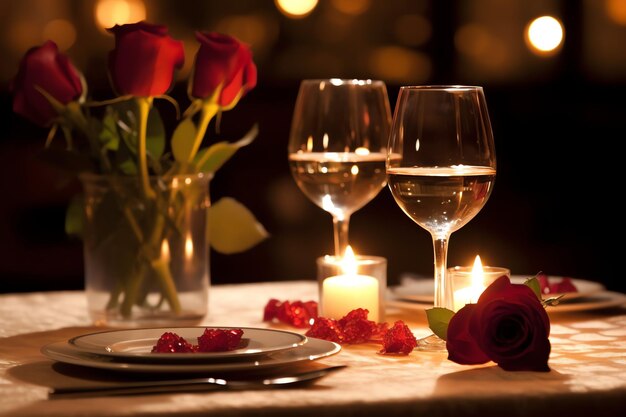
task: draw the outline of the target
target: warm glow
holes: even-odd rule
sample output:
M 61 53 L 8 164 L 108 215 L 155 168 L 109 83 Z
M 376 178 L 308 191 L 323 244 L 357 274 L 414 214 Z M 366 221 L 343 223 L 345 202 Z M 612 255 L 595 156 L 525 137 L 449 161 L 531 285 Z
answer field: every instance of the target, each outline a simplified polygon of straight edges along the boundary
M 418 14 L 402 15 L 397 20 L 394 26 L 394 36 L 402 43 L 409 46 L 419 46 L 425 44 L 430 39 L 432 32 L 432 27 L 429 21 L 423 16 Z
M 374 74 L 376 78 L 388 80 L 391 82 L 404 83 L 421 83 L 425 81 L 430 77 L 431 71 L 431 62 L 429 57 L 421 52 L 406 48 L 395 46 L 380 46 L 371 51 L 368 61 L 369 70 Z
M 194 251 L 193 242 L 190 235 L 187 235 L 186 239 L 185 240 L 185 255 L 186 259 L 191 259 L 193 256 Z
M 164 239 L 161 246 L 161 258 L 166 261 L 169 261 L 170 259 L 170 250 L 169 246 L 168 241 Z
M 344 256 L 340 263 L 341 269 L 343 274 L 350 276 L 357 275 L 357 267 L 356 258 L 352 248 L 349 244 L 345 251 Z
M 303 18 L 310 14 L 317 5 L 319 0 L 274 0 L 275 4 L 280 12 L 286 16 L 290 18 L 298 19 Z
M 363 13 L 369 8 L 371 4 L 371 0 L 331 0 L 332 5 L 341 12 L 345 14 L 354 15 L 358 15 Z
M 96 21 L 100 28 L 103 29 L 111 28 L 117 24 L 120 25 L 128 23 L 134 23 L 146 19 L 146 8 L 144 2 L 141 0 L 99 0 L 96 5 L 95 12 Z
M 73 45 L 76 39 L 76 30 L 74 26 L 70 21 L 63 19 L 56 19 L 49 22 L 43 27 L 42 40 L 53 40 L 57 45 L 60 51 L 65 51 Z
M 361 156 L 365 156 L 370 154 L 370 152 L 368 148 L 363 147 L 359 147 L 355 149 L 355 154 Z
M 606 0 L 605 4 L 607 16 L 616 23 L 622 25 L 626 26 L 626 0 Z
M 471 274 L 471 279 L 472 287 L 476 288 L 480 288 L 481 293 L 484 288 L 484 274 L 482 265 L 481 260 L 478 254 L 475 259 Z
M 307 145 L 306 145 L 308 153 L 309 151 L 310 153 L 313 149 L 313 137 L 311 136 L 309 136 L 307 140 Z
M 564 36 L 564 30 L 560 21 L 553 17 L 549 16 L 543 16 L 533 20 L 527 27 L 525 36 L 527 43 L 533 52 L 543 55 L 551 54 L 556 51 L 562 44 Z

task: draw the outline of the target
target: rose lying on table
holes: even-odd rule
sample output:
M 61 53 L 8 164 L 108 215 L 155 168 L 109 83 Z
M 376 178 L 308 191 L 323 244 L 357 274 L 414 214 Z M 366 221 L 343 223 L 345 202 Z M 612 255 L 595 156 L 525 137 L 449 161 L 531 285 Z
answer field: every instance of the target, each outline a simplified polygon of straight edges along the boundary
M 548 362 L 551 346 L 548 338 L 550 331 L 550 322 L 544 307 L 557 299 L 542 300 L 537 278 L 528 279 L 525 284 L 512 284 L 507 276 L 502 276 L 493 282 L 481 295 L 476 304 L 467 304 L 456 313 L 444 308 L 434 308 L 427 311 L 429 325 L 432 331 L 447 342 L 448 360 L 465 365 L 480 364 L 493 361 L 506 371 L 549 371 Z
M 286 301 L 282 302 L 276 299 L 270 299 L 264 309 L 264 321 L 277 321 L 282 323 L 301 328 L 311 327 L 305 334 L 307 336 L 327 340 L 342 344 L 356 344 L 372 342 L 380 343 L 384 346 L 378 353 L 388 354 L 408 355 L 416 346 L 417 342 L 415 337 L 409 328 L 401 321 L 396 321 L 390 329 L 388 323 L 377 323 L 367 319 L 369 310 L 359 308 L 351 311 L 345 316 L 338 320 L 317 316 L 317 301 Z
M 193 345 L 188 342 L 182 337 L 172 332 L 167 332 L 163 333 L 152 350 L 152 353 L 199 353 L 218 352 L 234 350 L 239 346 L 244 331 L 240 329 L 215 329 L 205 328 L 203 334 L 197 338 L 199 344 Z

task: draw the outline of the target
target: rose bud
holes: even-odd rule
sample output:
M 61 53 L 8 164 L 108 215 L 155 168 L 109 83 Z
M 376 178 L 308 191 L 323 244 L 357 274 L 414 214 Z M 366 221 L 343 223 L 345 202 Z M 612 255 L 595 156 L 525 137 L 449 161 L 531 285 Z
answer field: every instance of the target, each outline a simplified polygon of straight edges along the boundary
M 48 41 L 41 46 L 30 49 L 21 60 L 18 73 L 10 86 L 13 96 L 13 110 L 36 124 L 43 126 L 49 126 L 58 114 L 50 102 L 38 88 L 46 92 L 55 100 L 64 105 L 81 97 L 83 90 L 78 70 L 74 67 L 66 55 L 59 53 L 57 46 L 53 41 Z
M 230 36 L 213 32 L 209 33 L 196 32 L 196 38 L 200 43 L 200 47 L 196 56 L 194 72 L 192 81 L 191 95 L 197 98 L 204 99 L 212 97 L 221 84 L 221 90 L 217 99 L 217 104 L 223 108 L 230 108 L 235 105 L 239 98 L 256 86 L 257 70 L 252 58 L 252 53 L 248 47 L 236 39 Z
M 146 97 L 157 96 L 166 93 L 172 84 L 174 68 L 180 68 L 184 62 L 184 53 L 183 42 L 172 39 L 167 33 L 167 27 L 143 22 L 133 24 L 117 25 L 107 30 L 115 35 L 115 49 L 109 54 L 109 70 L 113 84 L 119 94 Z
M 467 305 L 454 315 L 450 321 L 447 333 L 447 346 L 449 353 L 449 359 L 462 364 L 472 364 L 483 363 L 489 360 L 496 362 L 501 368 L 510 371 L 549 371 L 548 360 L 551 348 L 549 340 L 550 325 L 548 315 L 535 293 L 526 285 L 511 284 L 508 277 L 504 276 L 494 281 L 483 293 L 476 304 Z

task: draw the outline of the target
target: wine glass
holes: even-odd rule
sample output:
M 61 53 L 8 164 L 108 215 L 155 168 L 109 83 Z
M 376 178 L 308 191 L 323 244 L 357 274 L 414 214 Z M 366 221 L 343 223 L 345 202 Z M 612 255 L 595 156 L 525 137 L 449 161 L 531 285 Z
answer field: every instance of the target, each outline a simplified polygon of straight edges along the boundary
M 342 257 L 348 245 L 348 233 L 350 216 L 374 198 L 386 184 L 385 162 L 387 155 L 386 148 L 391 121 L 390 107 L 385 83 L 378 80 L 315 79 L 301 82 L 295 106 L 288 147 L 288 156 L 291 172 L 301 191 L 314 203 L 332 215 L 333 219 L 335 257 Z
M 478 86 L 406 86 L 400 88 L 389 140 L 387 164 L 388 184 L 395 201 L 410 218 L 432 235 L 434 249 L 434 306 L 453 310 L 453 294 L 451 284 L 446 276 L 447 251 L 450 235 L 465 225 L 483 208 L 492 191 L 496 173 L 496 160 L 493 136 L 483 88 Z M 436 351 L 445 350 L 445 341 L 433 335 L 419 341 L 418 349 Z

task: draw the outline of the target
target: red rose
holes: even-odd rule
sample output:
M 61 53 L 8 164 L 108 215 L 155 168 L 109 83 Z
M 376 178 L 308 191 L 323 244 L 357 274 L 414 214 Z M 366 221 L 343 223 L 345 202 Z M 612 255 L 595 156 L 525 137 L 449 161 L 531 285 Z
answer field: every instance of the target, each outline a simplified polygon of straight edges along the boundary
M 115 35 L 115 49 L 109 54 L 109 69 L 112 81 L 119 95 L 131 95 L 145 97 L 162 95 L 169 89 L 172 83 L 174 68 L 179 68 L 183 65 L 184 59 L 183 42 L 172 39 L 167 33 L 167 27 L 160 25 L 155 25 L 144 22 L 140 22 L 132 24 L 118 25 L 107 30 Z
M 204 99 L 212 96 L 217 88 L 222 85 L 218 100 L 218 104 L 222 107 L 229 107 L 237 97 L 251 90 L 256 85 L 257 77 L 257 70 L 252 58 L 252 53 L 248 47 L 236 39 L 230 36 L 213 32 L 209 33 L 196 32 L 196 37 L 201 45 L 196 57 L 191 93 L 193 97 Z
M 21 60 L 18 73 L 10 87 L 13 94 L 13 111 L 39 125 L 48 126 L 57 115 L 57 112 L 41 92 L 37 90 L 36 85 L 62 104 L 66 104 L 71 101 L 79 99 L 83 92 L 79 72 L 71 63 L 67 56 L 58 52 L 57 46 L 53 41 L 48 41 L 41 46 L 30 49 Z
M 462 364 L 481 364 L 490 360 L 495 362 L 502 368 L 509 371 L 549 371 L 548 362 L 551 346 L 548 338 L 550 330 L 549 318 L 538 298 L 528 286 L 511 284 L 508 277 L 502 276 L 492 283 L 483 293 L 476 304 L 467 305 L 457 312 L 450 320 L 447 332 L 447 347 L 450 360 Z

